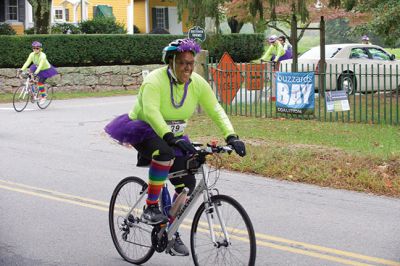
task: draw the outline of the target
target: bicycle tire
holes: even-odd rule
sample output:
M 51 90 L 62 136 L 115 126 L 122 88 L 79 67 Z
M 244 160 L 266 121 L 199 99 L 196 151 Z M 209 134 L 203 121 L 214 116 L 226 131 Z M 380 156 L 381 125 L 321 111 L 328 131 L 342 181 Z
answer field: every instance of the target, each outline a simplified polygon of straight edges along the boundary
M 138 177 L 131 176 L 121 180 L 114 190 L 110 201 L 109 212 L 109 224 L 112 240 L 118 252 L 122 258 L 131 263 L 136 264 L 142 264 L 149 260 L 156 250 L 152 247 L 151 236 L 151 232 L 154 227 L 140 222 L 139 218 L 141 214 L 141 210 L 135 209 L 132 214 L 130 221 L 125 219 L 127 213 L 131 207 L 137 202 L 141 192 L 142 191 L 147 188 L 147 183 Z M 138 208 L 144 207 L 146 195 L 139 204 Z
M 49 106 L 53 99 L 53 87 L 50 86 L 46 88 L 46 92 L 47 96 L 46 97 L 46 101 L 44 103 L 40 103 L 40 101 L 37 101 L 37 104 L 40 109 L 45 109 Z M 38 96 L 40 96 L 39 94 Z
M 25 86 L 20 86 L 19 88 L 15 90 L 13 97 L 13 107 L 16 112 L 22 112 L 26 107 L 31 96 L 29 92 L 26 90 Z
M 195 265 L 255 265 L 256 255 L 256 241 L 254 229 L 250 219 L 243 207 L 234 199 L 225 195 L 214 195 L 210 200 L 215 207 L 219 209 L 230 238 L 230 243 L 222 241 L 225 238 L 218 221 L 217 215 L 215 210 L 211 214 L 214 226 L 213 226 L 217 242 L 226 244 L 227 245 L 216 246 L 212 243 L 209 231 L 209 226 L 207 221 L 205 205 L 204 202 L 200 205 L 194 217 L 191 230 L 191 237 L 190 241 L 192 258 Z

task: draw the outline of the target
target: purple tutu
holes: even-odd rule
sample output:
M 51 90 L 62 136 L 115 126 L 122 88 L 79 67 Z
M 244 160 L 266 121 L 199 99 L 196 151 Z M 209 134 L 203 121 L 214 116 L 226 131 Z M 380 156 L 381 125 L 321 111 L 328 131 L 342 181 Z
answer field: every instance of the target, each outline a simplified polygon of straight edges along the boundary
M 141 120 L 131 120 L 127 114 L 122 114 L 114 119 L 104 127 L 105 132 L 109 134 L 113 139 L 117 141 L 121 144 L 129 144 L 133 146 L 142 142 L 148 140 L 159 137 L 149 124 Z M 175 147 L 175 156 L 184 156 L 181 150 Z M 186 136 L 181 137 L 189 142 L 191 140 Z
M 58 73 L 55 67 L 51 65 L 49 69 L 43 70 L 38 73 L 38 77 L 42 79 L 47 79 L 54 76 L 58 74 Z M 34 73 L 36 71 L 37 67 L 35 64 L 32 64 L 30 67 L 30 72 Z
M 292 54 L 292 49 L 287 49 L 289 50 L 286 50 L 284 55 L 280 57 L 278 61 L 279 61 L 279 62 L 283 60 L 292 59 L 293 55 Z

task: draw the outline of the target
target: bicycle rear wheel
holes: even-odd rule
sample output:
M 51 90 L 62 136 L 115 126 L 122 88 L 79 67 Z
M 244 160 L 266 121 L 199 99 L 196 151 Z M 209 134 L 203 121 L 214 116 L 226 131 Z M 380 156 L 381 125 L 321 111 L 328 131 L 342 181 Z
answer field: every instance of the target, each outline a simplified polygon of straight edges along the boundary
M 198 209 L 194 217 L 191 230 L 191 251 L 193 260 L 195 265 L 255 265 L 256 253 L 256 242 L 254 230 L 250 219 L 243 207 L 237 201 L 230 197 L 225 195 L 214 195 L 210 200 L 214 208 L 206 209 L 204 202 Z M 215 238 L 217 244 L 213 244 L 210 234 L 210 229 L 206 213 L 209 213 L 210 220 L 212 221 Z M 228 234 L 229 240 L 225 237 L 222 227 L 225 227 Z M 218 218 L 218 212 L 220 215 Z
M 23 111 L 26 107 L 28 103 L 30 96 L 29 90 L 24 87 L 26 86 L 21 86 L 14 92 L 13 99 L 13 106 L 15 110 L 15 111 L 19 112 Z
M 155 251 L 152 245 L 151 238 L 152 226 L 140 222 L 140 218 L 143 206 L 145 206 L 147 183 L 137 177 L 127 177 L 121 181 L 115 188 L 111 198 L 109 209 L 109 225 L 112 239 L 119 254 L 128 262 L 136 264 L 142 264 L 151 258 Z M 129 211 L 137 203 L 138 203 L 127 219 L 126 218 Z
M 45 109 L 49 106 L 52 101 L 53 97 L 53 87 L 44 85 L 46 86 L 46 101 L 43 102 L 37 101 L 37 104 L 40 109 Z M 39 95 L 38 95 L 39 97 L 41 96 Z

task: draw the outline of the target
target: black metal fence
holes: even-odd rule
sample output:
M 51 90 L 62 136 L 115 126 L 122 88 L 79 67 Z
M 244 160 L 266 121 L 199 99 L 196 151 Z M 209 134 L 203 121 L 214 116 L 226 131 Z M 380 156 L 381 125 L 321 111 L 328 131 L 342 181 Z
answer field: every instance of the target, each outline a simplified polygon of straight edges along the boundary
M 315 65 L 299 65 L 299 71 L 313 71 L 315 75 L 315 105 L 314 114 L 303 115 L 295 114 L 284 114 L 276 111 L 275 84 L 276 73 L 272 64 L 266 63 L 255 64 L 251 63 L 235 63 L 221 60 L 220 63 L 209 63 L 207 77 L 220 102 L 228 114 L 259 117 L 287 117 L 303 119 L 313 119 L 323 121 L 331 121 L 354 122 L 400 125 L 399 95 L 400 75 L 400 64 L 395 66 L 380 65 L 354 65 L 329 65 L 324 72 L 318 71 Z M 350 111 L 328 112 L 324 95 L 327 91 L 343 90 L 347 92 Z M 290 72 L 287 66 L 281 65 L 280 72 Z

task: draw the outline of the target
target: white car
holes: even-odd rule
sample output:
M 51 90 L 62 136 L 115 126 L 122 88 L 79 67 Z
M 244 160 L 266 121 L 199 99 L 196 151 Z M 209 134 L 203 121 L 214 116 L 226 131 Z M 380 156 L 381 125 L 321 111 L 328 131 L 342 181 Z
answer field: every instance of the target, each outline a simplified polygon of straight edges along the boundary
M 391 91 L 397 89 L 400 83 L 400 61 L 395 59 L 395 56 L 390 54 L 381 47 L 376 45 L 371 45 L 353 43 L 349 44 L 333 44 L 325 46 L 326 62 L 326 90 L 345 90 L 348 94 L 352 94 L 356 92 L 364 92 Z M 320 46 L 312 48 L 303 54 L 298 59 L 298 71 L 316 71 L 315 86 L 318 90 L 320 72 L 318 68 L 318 63 L 320 59 Z M 280 71 L 287 72 L 291 72 L 292 59 L 282 61 L 280 65 Z

